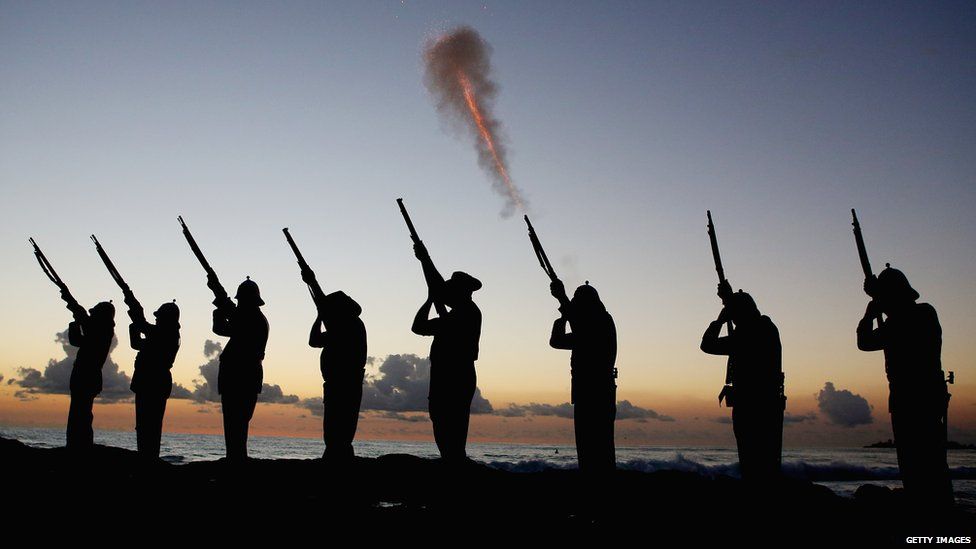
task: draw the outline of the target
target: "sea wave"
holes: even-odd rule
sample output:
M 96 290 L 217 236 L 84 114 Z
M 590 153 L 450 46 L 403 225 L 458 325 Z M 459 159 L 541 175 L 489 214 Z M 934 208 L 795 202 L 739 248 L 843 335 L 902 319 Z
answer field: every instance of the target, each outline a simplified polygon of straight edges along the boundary
M 815 482 L 840 481 L 896 480 L 900 478 L 898 467 L 887 465 L 862 465 L 839 461 L 820 463 L 801 461 L 787 461 L 783 463 L 782 470 L 787 477 Z M 617 465 L 618 469 L 644 472 L 675 471 L 694 473 L 711 478 L 723 476 L 740 478 L 740 470 L 738 462 L 727 464 L 706 464 L 686 457 L 679 453 L 671 459 L 634 459 L 619 461 Z M 545 460 L 523 460 L 514 462 L 500 461 L 490 461 L 485 464 L 493 468 L 513 472 L 539 472 L 549 470 L 565 470 L 577 468 L 576 464 L 564 463 L 555 463 Z M 976 479 L 976 467 L 961 466 L 950 468 L 950 476 L 954 479 Z

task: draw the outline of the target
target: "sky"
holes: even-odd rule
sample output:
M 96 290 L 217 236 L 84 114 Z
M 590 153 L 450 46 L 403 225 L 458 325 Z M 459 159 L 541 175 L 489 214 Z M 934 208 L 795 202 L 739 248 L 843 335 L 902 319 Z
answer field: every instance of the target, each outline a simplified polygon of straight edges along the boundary
M 0 10 L 0 297 L 8 314 L 0 316 L 0 424 L 63 426 L 67 405 L 54 377 L 25 389 L 28 372 L 64 362 L 66 350 L 56 338 L 70 319 L 55 289 L 39 270 L 26 239 L 33 235 L 83 306 L 122 297 L 87 239 L 94 232 L 147 310 L 175 298 L 182 311 L 182 347 L 172 374 L 189 393 L 208 390 L 201 368 L 212 362 L 211 295 L 175 219 L 182 214 L 223 284 L 231 290 L 248 275 L 260 285 L 271 327 L 264 381 L 281 389 L 279 402 L 259 406 L 254 432 L 318 437 L 314 398 L 321 393 L 317 351 L 305 345 L 315 312 L 280 228 L 288 227 L 327 291 L 342 289 L 363 304 L 373 381 L 391 373 L 402 355 L 422 382 L 429 342 L 408 328 L 427 291 L 394 199 L 402 196 L 436 264 L 445 273 L 463 269 L 485 282 L 475 297 L 485 316 L 477 385 L 495 413 L 476 416 L 471 438 L 484 441 L 572 441 L 572 424 L 557 411 L 569 396 L 569 355 L 547 346 L 556 305 L 518 217 L 500 217 L 503 202 L 478 166 L 473 141 L 439 116 L 423 83 L 422 49 L 429 40 L 460 25 L 470 25 L 489 43 L 508 167 L 557 272 L 570 288 L 590 280 L 619 326 L 618 398 L 634 408 L 617 424 L 618 444 L 732 444 L 729 410 L 716 405 L 726 362 L 698 351 L 701 334 L 721 308 L 705 227 L 705 209 L 713 213 L 731 285 L 749 292 L 781 330 L 788 402 L 787 446 L 859 445 L 890 437 L 883 357 L 856 351 L 854 330 L 866 303 L 850 225 L 850 208 L 857 208 L 873 266 L 898 266 L 938 312 L 944 331 L 943 365 L 956 373 L 950 416 L 952 438 L 976 442 L 976 254 L 976 7 L 972 3 L 532 2 L 0 2 Z M 361 437 L 430 440 L 430 423 L 408 405 L 364 412 Z M 202 396 L 170 406 L 166 430 L 219 433 L 219 409 Z M 132 429 L 133 409 L 124 392 L 96 406 L 96 428 Z M 126 345 L 124 312 L 117 315 L 122 340 L 111 356 L 119 371 L 131 375 L 134 352 Z

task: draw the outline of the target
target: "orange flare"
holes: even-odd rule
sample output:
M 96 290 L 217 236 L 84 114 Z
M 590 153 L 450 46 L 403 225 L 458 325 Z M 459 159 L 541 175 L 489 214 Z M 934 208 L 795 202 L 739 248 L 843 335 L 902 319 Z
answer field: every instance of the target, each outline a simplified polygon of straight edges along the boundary
M 519 209 L 524 209 L 522 200 L 510 178 L 506 168 L 497 153 L 492 135 L 489 130 L 476 100 L 473 88 L 465 73 L 459 70 L 457 74 L 458 80 L 463 92 L 466 103 L 479 132 L 487 147 L 492 157 L 495 168 L 507 187 L 508 193 Z

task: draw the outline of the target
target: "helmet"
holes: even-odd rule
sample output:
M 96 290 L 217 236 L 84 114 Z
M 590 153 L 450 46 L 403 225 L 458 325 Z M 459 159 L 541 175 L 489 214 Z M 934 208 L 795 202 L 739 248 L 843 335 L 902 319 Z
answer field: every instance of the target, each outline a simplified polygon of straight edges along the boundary
M 740 290 L 732 294 L 729 300 L 729 304 L 737 317 L 741 318 L 750 314 L 758 314 L 759 312 L 758 307 L 754 299 L 750 294 Z
M 89 314 L 94 317 L 100 317 L 110 319 L 114 319 L 115 312 L 115 308 L 111 301 L 104 301 L 98 303 L 89 310 Z
M 253 281 L 249 277 L 239 285 L 235 298 L 240 303 L 252 303 L 258 306 L 262 306 L 266 303 L 261 299 L 260 292 L 258 285 Z
M 906 276 L 902 271 L 890 267 L 890 264 L 886 264 L 886 268 L 881 271 L 877 277 L 877 293 L 882 299 L 915 301 L 920 297 L 919 293 L 911 286 Z
M 161 305 L 154 314 L 155 318 L 160 321 L 172 323 L 178 323 L 180 314 L 179 308 L 175 302 L 168 302 Z

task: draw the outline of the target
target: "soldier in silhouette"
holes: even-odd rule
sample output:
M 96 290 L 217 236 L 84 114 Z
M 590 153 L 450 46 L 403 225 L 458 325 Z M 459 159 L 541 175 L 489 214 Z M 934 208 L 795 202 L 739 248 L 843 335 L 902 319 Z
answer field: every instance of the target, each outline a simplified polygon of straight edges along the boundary
M 917 303 L 919 296 L 903 273 L 887 265 L 877 276 L 866 279 L 864 289 L 871 299 L 857 328 L 857 345 L 861 351 L 884 351 L 886 373 L 889 383 L 889 409 L 899 465 L 905 490 L 917 503 L 940 506 L 953 504 L 952 487 L 948 472 L 946 450 L 946 416 L 949 396 L 941 362 L 942 331 L 936 311 L 929 303 Z M 876 318 L 879 326 L 873 326 Z
M 167 402 L 172 390 L 172 379 L 171 370 L 180 346 L 180 338 L 179 309 L 175 302 L 162 304 L 154 314 L 156 324 L 150 323 L 141 315 L 129 325 L 130 348 L 137 351 L 135 367 L 130 388 L 136 395 L 135 399 L 137 443 L 138 454 L 153 461 L 159 457 L 163 419 Z
M 263 360 L 269 332 L 269 323 L 259 308 L 266 303 L 261 299 L 258 285 L 249 278 L 239 285 L 235 298 L 237 302 L 236 306 L 229 301 L 216 308 L 213 313 L 213 333 L 230 338 L 220 357 L 218 376 L 218 389 L 221 399 L 227 460 L 242 461 L 247 459 L 247 442 L 249 426 L 263 382 Z
M 733 368 L 732 391 L 728 405 L 732 407 L 733 430 L 736 440 L 741 473 L 743 480 L 765 482 L 774 481 L 779 477 L 781 468 L 782 436 L 785 397 L 783 393 L 782 352 L 778 329 L 768 316 L 762 315 L 752 297 L 741 291 L 734 293 L 726 280 L 719 284 L 719 296 L 725 296 L 725 304 L 717 319 L 710 324 L 702 337 L 701 350 L 708 354 L 729 356 Z M 730 335 L 720 337 L 721 327 L 731 321 L 735 328 Z
M 482 287 L 481 281 L 458 270 L 446 282 L 436 271 L 424 246 L 415 245 L 415 253 L 422 263 L 429 280 L 441 280 L 439 285 L 429 288 L 428 298 L 417 312 L 412 327 L 414 334 L 434 337 L 430 351 L 430 384 L 428 401 L 429 413 L 433 428 L 435 441 L 443 460 L 458 461 L 466 459 L 466 444 L 470 415 L 470 407 L 476 388 L 475 362 L 478 357 L 482 318 L 481 311 L 472 299 L 473 293 Z M 431 307 L 436 308 L 437 316 L 430 319 Z
M 567 296 L 563 283 L 557 279 L 550 284 L 551 293 L 559 302 L 561 315 L 553 324 L 550 341 L 551 348 L 571 350 L 571 401 L 573 405 L 575 436 L 580 470 L 586 472 L 605 472 L 615 469 L 614 423 L 616 415 L 616 369 L 617 341 L 615 325 L 595 289 L 587 283 L 577 288 L 571 301 Z M 572 331 L 567 333 L 567 323 Z
M 115 322 L 114 323 L 115 307 L 111 302 L 100 302 L 87 312 L 81 307 L 74 311 L 75 319 L 68 325 L 68 340 L 70 345 L 79 348 L 73 364 L 69 382 L 70 404 L 67 424 L 66 443 L 68 448 L 78 450 L 90 449 L 93 445 L 93 402 L 102 389 L 102 369 L 113 343 Z
M 309 338 L 309 346 L 321 349 L 320 366 L 323 379 L 323 435 L 326 448 L 323 457 L 331 461 L 347 460 L 355 456 L 352 444 L 357 427 L 363 389 L 363 384 L 367 354 L 367 332 L 360 316 L 362 309 L 352 298 L 339 290 L 324 296 L 319 301 L 319 314 L 312 326 Z M 302 277 L 314 276 L 310 271 Z

